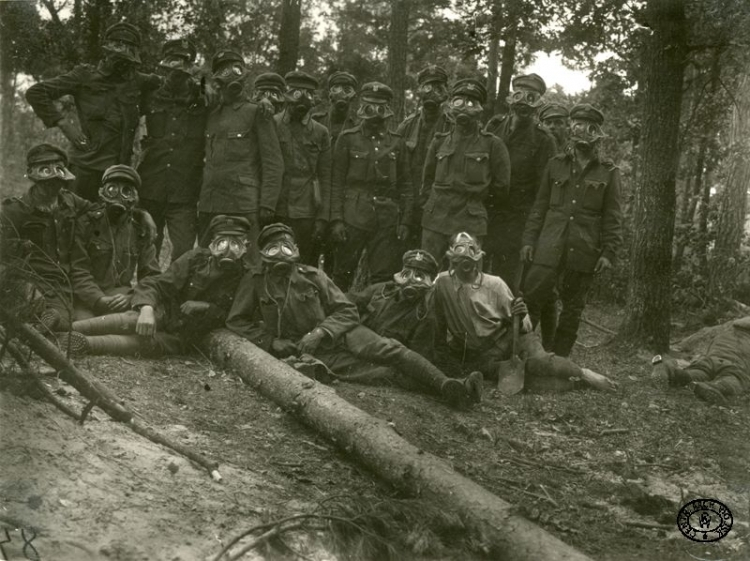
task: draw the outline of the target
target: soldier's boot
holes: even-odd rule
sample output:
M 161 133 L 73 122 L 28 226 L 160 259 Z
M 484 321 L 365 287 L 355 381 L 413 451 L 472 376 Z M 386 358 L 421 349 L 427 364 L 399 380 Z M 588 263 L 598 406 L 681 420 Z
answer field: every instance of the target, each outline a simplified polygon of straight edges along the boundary
M 139 316 L 138 312 L 132 311 L 128 312 L 109 314 L 82 320 L 74 321 L 72 325 L 72 330 L 85 335 L 129 335 L 134 334 L 137 321 Z
M 70 349 L 71 354 L 111 355 L 114 356 L 133 356 L 141 354 L 144 350 L 143 346 L 142 339 L 136 335 L 102 335 L 88 336 L 74 331 L 63 333 L 59 339 L 59 345 L 62 350 Z
M 680 368 L 675 360 L 668 356 L 661 357 L 657 356 L 651 360 L 662 359 L 655 363 L 650 376 L 652 381 L 657 385 L 661 385 L 666 381 L 668 386 L 675 388 L 683 387 L 694 381 L 700 381 L 695 379 L 684 369 Z
M 553 300 L 542 306 L 539 316 L 540 332 L 543 347 L 545 351 L 552 352 L 554 344 L 557 327 L 557 310 L 556 301 Z
M 472 386 L 467 385 L 464 379 L 449 378 L 439 369 L 426 359 L 417 353 L 408 349 L 403 349 L 399 370 L 404 374 L 417 381 L 422 385 L 428 387 L 435 393 L 439 394 L 450 406 L 460 409 L 465 409 L 469 407 L 472 401 L 470 389 L 476 393 L 476 376 L 472 378 Z
M 736 396 L 742 394 L 742 388 L 740 383 L 734 376 L 728 375 L 706 382 L 696 382 L 694 386 L 694 392 L 697 398 L 712 404 L 726 405 Z
M 524 389 L 531 393 L 556 393 L 569 391 L 586 387 L 583 370 L 577 365 L 568 359 L 551 354 L 544 356 L 535 356 L 527 359 L 525 364 L 524 383 Z
M 63 329 L 65 323 L 61 315 L 58 310 L 51 308 L 46 308 L 32 320 L 31 325 L 39 332 L 46 336 Z
M 472 371 L 464 380 L 464 385 L 470 400 L 473 403 L 480 403 L 482 399 L 484 383 L 484 381 L 482 373 L 478 371 Z

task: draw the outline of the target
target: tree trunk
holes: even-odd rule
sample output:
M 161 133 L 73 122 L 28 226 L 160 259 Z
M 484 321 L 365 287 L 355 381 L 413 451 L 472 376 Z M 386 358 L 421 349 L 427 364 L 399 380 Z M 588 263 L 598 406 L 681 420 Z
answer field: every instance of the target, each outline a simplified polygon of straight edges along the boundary
M 410 0 L 391 0 L 391 15 L 388 56 L 389 70 L 389 84 L 394 93 L 392 108 L 394 115 L 394 120 L 397 124 L 403 119 L 406 82 L 406 77 L 408 46 L 408 32 L 410 8 Z
M 12 169 L 9 162 L 14 144 L 13 137 L 13 116 L 15 100 L 15 79 L 16 71 L 14 67 L 12 34 L 8 31 L 11 26 L 11 18 L 9 12 L 17 7 L 13 3 L 0 3 L 0 28 L 3 32 L 0 36 L 0 138 L 2 138 L 2 145 L 0 149 L 0 182 L 7 184 L 11 183 L 5 181 L 5 174 Z
M 299 53 L 300 32 L 301 20 L 301 0 L 282 0 L 282 7 L 281 22 L 279 34 L 279 58 L 277 66 L 277 72 L 283 76 L 288 72 L 296 69 Z
M 501 3 L 497 1 L 494 5 L 493 16 L 490 26 L 488 56 L 487 95 L 487 101 L 484 110 L 484 114 L 485 120 L 489 120 L 494 114 L 498 95 L 498 83 L 499 51 L 500 31 L 502 24 Z
M 750 80 L 746 73 L 739 81 L 736 91 L 737 99 L 734 105 L 728 140 L 730 155 L 726 164 L 725 185 L 720 201 L 716 231 L 716 237 L 709 270 L 709 292 L 715 295 L 726 294 L 736 276 L 736 259 L 739 255 L 747 211 L 747 190 L 750 183 L 750 147 L 748 143 L 750 136 Z
M 503 38 L 504 44 L 502 51 L 500 70 L 500 77 L 495 106 L 495 113 L 499 113 L 506 103 L 506 100 L 510 92 L 511 81 L 513 74 L 515 65 L 516 45 L 516 31 L 514 27 L 510 27 L 506 32 Z
M 700 138 L 698 151 L 694 168 L 691 172 L 687 185 L 690 189 L 686 189 L 686 207 L 683 214 L 681 223 L 685 231 L 675 250 L 673 269 L 678 272 L 681 267 L 685 249 L 692 238 L 693 223 L 698 200 L 702 198 L 705 170 L 705 162 L 708 145 L 708 137 L 704 135 Z M 705 203 L 706 215 L 701 214 L 701 220 L 706 219 L 701 232 L 701 227 L 699 227 L 699 238 L 696 244 L 696 253 L 701 256 L 701 247 L 705 259 L 707 216 L 708 203 Z
M 669 348 L 671 310 L 672 252 L 675 216 L 675 189 L 679 152 L 679 133 L 685 65 L 687 35 L 684 0 L 648 0 L 646 14 L 652 31 L 643 54 L 646 83 L 644 89 L 643 132 L 641 140 L 642 158 L 641 178 L 636 187 L 634 210 L 634 221 L 627 309 L 628 315 L 623 326 L 623 335 L 658 352 L 666 352 Z
M 248 385 L 292 414 L 302 422 L 333 442 L 349 458 L 358 460 L 380 477 L 410 494 L 414 494 L 444 507 L 446 511 L 456 513 L 468 527 L 477 532 L 482 544 L 486 544 L 488 557 L 508 561 L 542 560 L 549 561 L 585 561 L 589 558 L 514 512 L 515 508 L 476 483 L 454 471 L 446 462 L 412 445 L 401 437 L 383 420 L 373 417 L 336 395 L 335 390 L 312 380 L 272 357 L 251 343 L 226 330 L 218 330 L 210 334 L 204 342 L 204 347 L 210 349 L 213 358 L 232 368 Z

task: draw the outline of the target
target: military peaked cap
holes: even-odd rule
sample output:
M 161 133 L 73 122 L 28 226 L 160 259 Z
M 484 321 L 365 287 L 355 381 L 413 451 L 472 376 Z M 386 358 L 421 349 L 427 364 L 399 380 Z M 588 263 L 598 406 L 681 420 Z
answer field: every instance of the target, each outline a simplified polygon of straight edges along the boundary
M 105 183 L 110 180 L 117 179 L 125 179 L 135 184 L 138 189 L 141 187 L 141 180 L 140 176 L 136 170 L 128 165 L 118 164 L 109 167 L 104 172 L 102 176 L 102 183 Z
M 254 88 L 257 89 L 276 89 L 283 92 L 286 88 L 286 81 L 278 74 L 269 72 L 261 74 L 255 79 Z
M 109 41 L 113 40 L 128 43 L 136 47 L 140 47 L 141 41 L 141 37 L 138 28 L 131 24 L 124 22 L 120 22 L 111 26 L 105 31 L 104 40 Z
M 341 71 L 336 71 L 329 76 L 328 81 L 328 87 L 329 89 L 334 85 L 338 84 L 343 85 L 348 85 L 356 89 L 358 86 L 358 82 L 356 78 L 351 74 L 347 72 Z
M 30 167 L 33 165 L 57 161 L 62 160 L 65 166 L 68 167 L 68 157 L 66 152 L 62 149 L 54 145 L 46 143 L 42 143 L 34 146 L 27 151 L 27 166 Z
M 264 227 L 258 235 L 258 248 L 261 249 L 271 240 L 278 235 L 287 235 L 296 241 L 296 239 L 292 228 L 282 223 L 274 223 Z
M 604 122 L 604 115 L 600 110 L 591 105 L 586 103 L 582 103 L 574 106 L 570 112 L 570 119 L 579 119 L 593 122 L 601 126 Z
M 178 56 L 186 58 L 192 62 L 196 56 L 196 49 L 192 41 L 185 38 L 166 41 L 163 47 L 163 57 L 165 58 L 169 56 Z
M 442 67 L 435 65 L 429 65 L 420 71 L 417 76 L 417 80 L 420 85 L 428 82 L 435 81 L 447 83 L 448 79 L 448 74 Z
M 301 71 L 291 71 L 285 75 L 284 79 L 288 88 L 294 88 L 314 90 L 319 87 L 319 83 L 317 79 L 309 74 Z
M 538 74 L 533 73 L 528 75 L 523 75 L 515 77 L 512 81 L 512 85 L 514 90 L 523 88 L 535 91 L 542 95 L 546 92 L 546 85 L 543 79 Z
M 380 82 L 370 82 L 363 85 L 360 91 L 360 98 L 363 102 L 379 104 L 388 104 L 393 98 L 393 90 L 388 86 Z
M 241 54 L 235 51 L 229 50 L 224 50 L 216 53 L 213 57 L 211 66 L 212 74 L 215 74 L 219 68 L 228 63 L 240 63 L 244 68 L 245 63 Z
M 541 121 L 551 118 L 558 117 L 565 119 L 569 117 L 569 112 L 567 108 L 561 104 L 555 103 L 549 103 L 544 106 L 539 113 L 539 117 Z
M 482 104 L 486 102 L 487 91 L 485 85 L 479 80 L 475 78 L 466 78 L 456 82 L 451 89 L 451 96 L 463 95 L 474 98 Z
M 247 235 L 251 229 L 251 224 L 246 218 L 238 216 L 222 215 L 216 215 L 211 221 L 209 225 L 209 230 L 211 238 L 220 235 L 231 235 L 235 236 L 242 235 Z
M 427 251 L 420 249 L 414 249 L 406 252 L 403 256 L 402 262 L 404 267 L 416 268 L 425 271 L 433 277 L 437 276 L 439 266 L 434 257 Z

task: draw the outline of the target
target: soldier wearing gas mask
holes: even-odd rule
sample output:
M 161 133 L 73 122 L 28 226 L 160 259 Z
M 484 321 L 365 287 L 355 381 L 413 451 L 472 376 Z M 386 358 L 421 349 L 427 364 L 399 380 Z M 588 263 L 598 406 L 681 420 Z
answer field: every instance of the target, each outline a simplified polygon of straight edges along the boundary
M 220 103 L 209 115 L 206 131 L 205 162 L 202 187 L 198 204 L 199 244 L 206 247 L 210 241 L 210 223 L 216 215 L 242 216 L 250 223 L 250 240 L 255 239 L 262 224 L 273 220 L 281 189 L 283 170 L 283 160 L 273 119 L 257 104 L 248 99 L 244 90 L 246 71 L 243 56 L 233 51 L 221 51 L 213 57 L 212 64 L 213 77 L 220 96 Z M 251 248 L 250 259 L 257 259 L 257 249 Z
M 210 331 L 223 326 L 241 279 L 248 272 L 244 257 L 248 247 L 248 234 L 251 229 L 250 223 L 242 217 L 219 215 L 212 219 L 209 229 L 210 244 L 208 248 L 197 247 L 187 252 L 171 264 L 164 273 L 139 280 L 131 302 L 132 311 L 102 316 L 75 322 L 69 336 L 63 338 L 61 346 L 80 354 L 107 354 L 123 356 L 139 354 L 149 356 L 184 353 Z
M 330 211 L 331 149 L 329 132 L 323 125 L 311 119 L 310 114 L 318 81 L 304 72 L 294 71 L 286 74 L 285 109 L 274 117 L 284 160 L 284 175 L 282 191 L 277 208 L 277 218 L 292 227 L 298 240 L 302 263 L 316 266 L 321 242 L 325 234 Z
M 620 171 L 612 162 L 599 160 L 596 147 L 604 134 L 601 129 L 605 116 L 596 108 L 588 104 L 578 104 L 570 111 L 570 149 L 565 153 L 555 156 L 545 168 L 539 191 L 524 231 L 521 258 L 531 264 L 524 285 L 524 292 L 533 320 L 538 320 L 540 312 L 553 298 L 555 285 L 559 292 L 562 308 L 551 349 L 556 355 L 569 356 L 575 342 L 582 312 L 595 275 L 611 267 L 621 243 Z
M 419 106 L 418 111 L 408 117 L 399 125 L 397 132 L 404 137 L 405 144 L 410 155 L 410 163 L 411 179 L 414 190 L 415 201 L 418 200 L 422 177 L 427 151 L 436 133 L 448 132 L 453 127 L 453 119 L 445 103 L 449 98 L 448 83 L 448 76 L 445 70 L 439 66 L 431 65 L 419 72 L 417 76 L 417 96 L 419 100 Z M 412 247 L 418 247 L 421 240 L 421 228 L 415 228 L 409 242 Z M 414 217 L 415 224 L 421 224 L 421 208 L 415 204 Z
M 475 79 L 465 79 L 457 82 L 452 88 L 449 106 L 456 127 L 449 132 L 436 133 L 428 151 L 425 163 L 420 199 L 423 204 L 421 248 L 434 255 L 442 257 L 445 253 L 451 236 L 457 231 L 466 231 L 481 239 L 487 232 L 488 205 L 499 205 L 507 195 L 510 170 L 507 150 L 499 138 L 481 130 L 480 121 L 482 106 L 486 99 L 486 89 L 480 81 Z
M 42 298 L 38 316 L 32 319 L 50 331 L 67 329 L 72 321 L 72 282 L 74 267 L 82 255 L 82 250 L 76 241 L 77 219 L 93 205 L 66 189 L 76 177 L 68 170 L 68 158 L 65 151 L 56 146 L 44 143 L 33 146 L 27 153 L 27 177 L 33 183 L 24 195 L 3 200 L 0 218 L 2 233 L 0 240 L 0 253 L 7 275 L 6 280 L 28 285 L 29 292 L 35 295 L 33 299 Z
M 161 80 L 157 75 L 140 73 L 136 70 L 141 61 L 138 51 L 140 47 L 140 33 L 136 27 L 127 23 L 117 23 L 106 30 L 103 45 L 104 57 L 96 67 L 86 64 L 78 65 L 69 72 L 48 80 L 39 82 L 28 89 L 26 97 L 34 111 L 47 127 L 58 126 L 72 144 L 71 167 L 76 177 L 73 191 L 92 202 L 96 200 L 103 171 L 114 164 L 131 164 L 133 143 L 141 111 L 140 102 L 143 95 L 161 86 Z M 65 95 L 71 95 L 75 102 L 80 127 L 66 120 L 54 102 Z
M 328 93 L 329 107 L 327 111 L 317 112 L 312 113 L 312 118 L 326 127 L 331 137 L 333 147 L 341 132 L 354 127 L 359 123 L 359 119 L 356 115 L 353 106 L 353 102 L 357 95 L 358 81 L 354 76 L 346 72 L 338 71 L 331 74 L 328 79 Z
M 74 316 L 76 320 L 85 319 L 95 316 L 129 310 L 133 292 L 131 284 L 136 274 L 139 281 L 161 273 L 153 244 L 148 231 L 134 216 L 134 210 L 138 202 L 138 190 L 141 185 L 140 177 L 133 168 L 123 165 L 116 165 L 105 170 L 99 192 L 100 203 L 80 218 L 77 233 L 84 251 L 84 255 L 76 270 L 74 281 L 75 287 L 75 305 Z M 77 329 L 75 321 L 72 329 Z
M 389 104 L 393 96 L 391 88 L 379 82 L 371 82 L 363 86 L 360 95 L 361 104 L 357 114 L 362 121 L 360 125 L 342 132 L 335 147 L 331 193 L 331 210 L 332 236 L 338 245 L 335 256 L 334 281 L 343 290 L 349 289 L 361 256 L 365 248 L 371 282 L 381 282 L 389 279 L 400 267 L 399 248 L 404 249 L 412 226 L 413 192 L 407 152 L 400 135 L 387 129 L 387 120 L 393 115 Z
M 481 383 L 477 384 L 477 375 L 466 381 L 449 378 L 423 357 L 394 339 L 380 336 L 359 323 L 357 309 L 322 271 L 299 263 L 299 252 L 292 229 L 282 224 L 272 224 L 263 229 L 258 240 L 263 266 L 255 269 L 242 281 L 227 321 L 227 327 L 279 358 L 309 354 L 323 363 L 341 380 L 368 383 L 387 381 L 437 394 L 456 407 L 466 407 L 481 397 Z
M 165 75 L 165 84 L 146 98 L 145 110 L 147 132 L 141 143 L 143 150 L 142 160 L 138 168 L 142 183 L 139 189 L 140 205 L 152 215 L 157 227 L 156 250 L 160 253 L 166 225 L 172 247 L 171 261 L 194 247 L 197 234 L 197 204 L 202 182 L 206 122 L 209 110 L 208 101 L 192 74 L 196 52 L 193 43 L 185 38 L 165 42 L 160 67 Z
M 255 80 L 252 98 L 256 103 L 260 104 L 264 102 L 270 103 L 273 108 L 273 113 L 277 114 L 284 109 L 286 84 L 285 79 L 273 72 L 260 74 Z

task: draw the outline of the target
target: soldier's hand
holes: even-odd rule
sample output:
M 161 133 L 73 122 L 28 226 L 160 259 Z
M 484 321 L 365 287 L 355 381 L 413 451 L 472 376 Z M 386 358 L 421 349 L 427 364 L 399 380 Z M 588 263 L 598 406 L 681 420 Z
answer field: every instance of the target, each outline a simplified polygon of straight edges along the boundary
M 399 225 L 397 228 L 397 237 L 399 241 L 404 241 L 408 239 L 409 237 L 410 231 L 409 226 L 405 225 Z
M 526 245 L 521 248 L 520 253 L 520 258 L 522 262 L 533 262 L 533 257 L 534 251 L 532 246 Z
M 152 337 L 156 331 L 156 320 L 153 308 L 147 305 L 141 307 L 138 320 L 136 326 L 136 334 L 143 336 Z
M 314 231 L 313 235 L 315 239 L 319 241 L 323 239 L 325 235 L 327 227 L 326 221 L 322 220 L 316 220 L 315 222 Z
M 599 258 L 595 267 L 594 273 L 598 274 L 610 269 L 612 265 L 609 259 L 603 256 Z
M 269 209 L 261 208 L 259 212 L 259 219 L 261 227 L 263 227 L 274 222 L 275 212 Z
M 282 339 L 278 338 L 273 340 L 271 347 L 272 354 L 277 357 L 282 358 L 292 355 L 296 354 L 298 351 L 297 345 L 292 341 L 288 339 Z
M 528 314 L 528 309 L 522 297 L 517 297 L 512 301 L 511 310 L 513 316 L 518 315 L 523 317 Z
M 148 238 L 148 243 L 153 244 L 157 237 L 157 227 L 155 221 L 148 211 L 141 209 L 134 209 L 134 215 L 138 222 L 145 231 Z
M 91 149 L 88 138 L 81 130 L 78 126 L 63 119 L 57 122 L 57 126 L 70 142 L 78 149 L 82 151 L 86 151 Z
M 181 312 L 186 315 L 190 315 L 204 313 L 210 308 L 210 304 L 208 302 L 200 301 L 188 300 L 183 303 L 180 307 Z
M 327 333 L 322 329 L 317 327 L 301 338 L 297 345 L 301 354 L 314 354 L 318 347 L 325 337 Z
M 273 105 L 267 98 L 264 98 L 258 102 L 260 109 L 262 115 L 267 118 L 272 118 L 275 113 L 275 109 Z
M 339 220 L 334 222 L 331 228 L 331 236 L 333 240 L 337 243 L 342 243 L 346 242 L 347 238 L 347 233 L 346 228 L 343 222 Z

